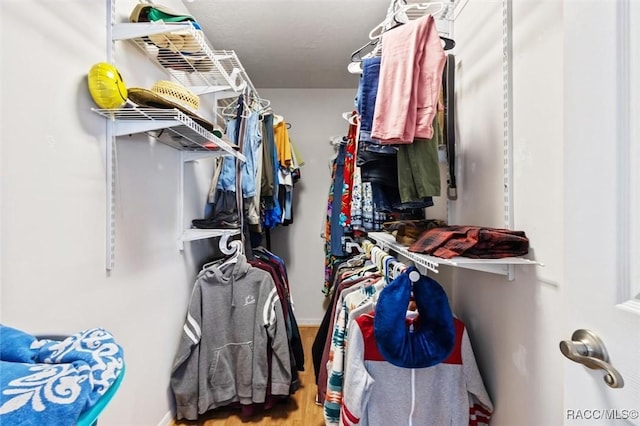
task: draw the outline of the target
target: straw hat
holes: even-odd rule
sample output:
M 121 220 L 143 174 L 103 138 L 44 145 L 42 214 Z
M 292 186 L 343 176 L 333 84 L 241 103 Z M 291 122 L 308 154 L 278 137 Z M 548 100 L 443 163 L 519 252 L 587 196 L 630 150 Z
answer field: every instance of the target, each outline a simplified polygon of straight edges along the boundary
M 128 88 L 128 99 L 141 106 L 160 108 L 167 109 L 176 108 L 183 112 L 207 130 L 212 131 L 215 127 L 211 122 L 199 115 L 197 111 L 199 107 L 199 97 L 195 94 L 183 86 L 177 83 L 165 80 L 160 80 L 155 83 L 150 90 L 143 88 Z

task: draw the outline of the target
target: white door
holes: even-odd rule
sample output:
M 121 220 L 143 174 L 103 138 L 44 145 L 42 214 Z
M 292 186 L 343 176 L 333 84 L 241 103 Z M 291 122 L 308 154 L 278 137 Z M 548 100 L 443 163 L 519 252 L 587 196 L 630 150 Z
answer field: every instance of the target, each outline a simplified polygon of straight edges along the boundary
M 640 0 L 564 0 L 565 41 L 564 49 L 565 173 L 564 239 L 566 266 L 566 319 L 563 323 L 565 338 L 569 341 L 575 329 L 589 329 L 598 334 L 608 351 L 611 365 L 618 370 L 624 381 L 623 388 L 613 389 L 604 382 L 604 371 L 590 369 L 565 358 L 565 424 L 622 425 L 640 425 L 640 261 L 640 178 L 640 131 L 639 87 L 640 75 Z

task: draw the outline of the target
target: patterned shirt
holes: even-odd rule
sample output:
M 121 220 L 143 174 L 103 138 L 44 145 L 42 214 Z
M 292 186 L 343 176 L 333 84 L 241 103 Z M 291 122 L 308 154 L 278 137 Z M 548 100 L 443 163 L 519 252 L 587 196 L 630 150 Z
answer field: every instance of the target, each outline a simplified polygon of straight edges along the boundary
M 355 289 L 344 297 L 337 316 L 334 326 L 328 365 L 329 374 L 325 399 L 324 404 L 324 413 L 326 425 L 338 425 L 340 418 L 340 413 L 342 402 L 345 350 L 347 342 L 347 331 L 349 327 L 349 313 L 360 306 L 370 301 L 376 293 L 382 289 L 387 281 L 380 279 L 371 285 L 363 285 Z

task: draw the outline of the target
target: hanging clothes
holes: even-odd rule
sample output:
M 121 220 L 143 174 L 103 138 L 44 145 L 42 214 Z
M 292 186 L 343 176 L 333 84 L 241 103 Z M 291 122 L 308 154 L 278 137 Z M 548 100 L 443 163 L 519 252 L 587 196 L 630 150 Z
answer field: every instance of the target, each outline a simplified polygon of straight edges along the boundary
M 241 175 L 242 197 L 249 198 L 256 196 L 256 175 L 257 177 L 256 158 L 261 152 L 260 148 L 262 137 L 258 118 L 258 114 L 254 111 L 249 111 L 246 120 L 246 125 L 244 137 L 242 144 L 242 152 L 246 159 L 241 165 Z M 236 182 L 236 157 L 228 156 L 223 159 L 222 170 L 218 180 L 218 189 L 235 192 Z M 227 136 L 234 136 L 237 132 L 240 121 L 236 119 L 232 119 L 227 122 Z M 237 143 L 240 141 L 233 141 Z
M 293 394 L 301 385 L 297 371 L 304 371 L 304 352 L 298 327 L 293 308 L 288 280 L 284 263 L 279 257 L 262 247 L 257 247 L 253 249 L 254 257 L 250 264 L 269 273 L 274 281 L 278 294 L 283 306 L 283 311 L 289 345 L 292 377 L 291 380 L 290 393 Z
M 281 168 L 288 169 L 291 165 L 292 156 L 291 151 L 291 146 L 286 121 L 280 116 L 280 120 L 274 124 L 274 130 L 275 144 L 278 156 L 278 163 Z
M 336 259 L 345 255 L 342 246 L 342 239 L 345 230 L 340 224 L 340 219 L 342 196 L 342 189 L 344 182 L 344 167 L 346 155 L 346 143 L 342 143 L 338 145 L 338 153 L 332 164 L 332 179 L 328 197 L 327 210 L 325 226 L 325 279 L 323 287 L 323 293 L 328 294 L 329 288 L 329 278 L 333 265 L 336 261 Z
M 371 136 L 372 127 L 375 114 L 375 107 L 377 96 L 381 61 L 381 57 L 376 56 L 362 59 L 362 65 L 363 71 L 360 79 L 356 99 L 356 103 L 360 119 L 359 144 L 363 152 L 367 151 L 380 154 L 396 155 L 397 147 L 386 145 Z
M 279 165 L 277 150 L 275 142 L 274 124 L 273 123 L 274 118 L 273 114 L 268 114 L 263 117 L 263 134 L 265 135 L 263 145 L 263 159 L 265 166 L 263 169 L 262 193 L 264 194 L 261 201 L 264 203 L 262 223 L 266 229 L 272 229 L 282 222 L 282 208 L 278 199 L 278 192 L 280 183 L 278 175 Z
M 361 231 L 365 231 L 363 220 L 363 198 L 362 194 L 363 188 L 362 189 L 361 168 L 356 166 L 354 169 L 351 196 L 351 210 L 350 214 L 351 218 L 351 228 L 354 232 Z
M 262 126 L 262 133 L 263 137 L 262 150 L 262 154 L 263 170 L 261 176 L 261 193 L 263 197 L 273 197 L 274 191 L 276 185 L 277 162 L 275 165 L 273 160 L 277 157 L 274 138 L 273 115 L 271 114 L 263 115 Z
M 433 135 L 433 119 L 437 112 L 438 99 L 441 87 L 443 69 L 446 59 L 433 16 L 427 15 L 385 32 L 382 36 L 383 52 L 380 69 L 380 77 L 371 136 L 382 143 L 395 144 L 413 143 L 415 138 L 431 139 Z
M 342 191 L 340 207 L 340 217 L 339 222 L 341 226 L 346 228 L 351 225 L 351 204 L 353 185 L 353 176 L 356 165 L 356 149 L 357 143 L 358 121 L 355 110 L 354 113 L 354 121 L 350 123 L 346 138 L 344 165 Z
M 361 122 L 356 159 L 356 164 L 361 168 L 361 182 L 369 182 L 372 200 L 371 207 L 372 216 L 379 215 L 384 221 L 394 214 L 407 214 L 409 210 L 434 206 L 431 196 L 439 195 L 439 166 L 436 159 L 435 168 L 432 160 L 424 164 L 422 154 L 426 147 L 421 142 L 417 153 L 415 148 L 405 149 L 405 145 L 395 146 L 382 143 L 371 136 L 371 128 L 374 121 L 381 57 L 363 58 L 363 71 L 359 84 L 356 101 Z M 428 182 L 432 183 L 434 175 L 437 182 L 437 190 L 435 185 L 423 185 L 425 170 L 433 171 L 428 176 Z M 379 226 L 375 224 L 373 218 L 365 228 L 368 231 L 379 231 Z M 414 182 L 413 169 L 423 174 L 415 173 L 418 179 Z
M 337 313 L 333 327 L 333 335 L 331 341 L 327 366 L 328 375 L 324 406 L 325 421 L 327 425 L 339 423 L 341 404 L 343 393 L 343 382 L 345 367 L 345 353 L 349 320 L 351 313 L 355 310 L 365 305 L 372 307 L 376 295 L 386 284 L 384 277 L 374 276 L 365 279 L 341 291 L 336 305 Z
M 336 277 L 336 286 L 333 292 L 332 303 L 327 310 L 327 320 L 325 325 L 320 327 L 325 329 L 325 339 L 321 346 L 316 344 L 318 353 L 321 350 L 317 376 L 317 391 L 316 402 L 323 405 L 326 401 L 329 376 L 329 362 L 331 350 L 331 346 L 337 319 L 338 321 L 339 308 L 342 304 L 342 293 L 343 291 L 364 281 L 380 278 L 380 275 L 354 275 L 350 277 L 343 275 L 348 272 L 344 269 Z M 332 401 L 339 403 L 335 397 Z
M 186 319 L 172 368 L 170 385 L 175 397 L 177 419 L 195 420 L 206 411 L 235 403 L 245 406 L 253 404 L 265 404 L 269 395 L 284 397 L 289 395 L 291 383 L 291 362 L 282 304 L 273 280 L 267 272 L 251 266 L 243 255 L 239 254 L 235 262 L 221 270 L 218 266 L 211 266 L 200 272 L 194 285 Z
M 433 135 L 432 139 L 415 138 L 412 144 L 400 145 L 397 155 L 398 186 L 401 203 L 407 207 L 426 207 L 433 204 L 432 196 L 441 196 L 441 186 L 440 169 L 438 155 L 438 146 L 443 143 L 442 131 L 437 115 L 433 121 Z
M 323 405 L 326 424 L 384 426 L 389 424 L 462 425 L 488 425 L 493 407 L 478 370 L 464 323 L 452 315 L 445 292 L 435 280 L 421 275 L 411 278 L 418 271 L 411 267 L 407 267 L 375 246 L 364 253 L 344 260 L 337 266 L 331 293 L 332 297 L 312 349 L 318 392 L 315 401 Z M 405 314 L 410 293 L 416 297 L 418 311 Z M 394 333 L 398 320 L 407 327 L 405 333 Z

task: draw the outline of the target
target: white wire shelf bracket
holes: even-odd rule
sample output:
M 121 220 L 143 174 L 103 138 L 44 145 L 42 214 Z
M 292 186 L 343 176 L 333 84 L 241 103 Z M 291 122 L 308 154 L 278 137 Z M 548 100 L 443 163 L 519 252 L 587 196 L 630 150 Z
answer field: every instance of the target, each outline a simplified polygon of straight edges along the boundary
M 184 243 L 187 242 L 194 241 L 211 238 L 222 237 L 226 237 L 227 238 L 231 236 L 240 235 L 240 229 L 207 229 L 191 228 L 189 229 L 185 229 L 182 234 L 180 239 L 178 241 L 178 247 L 180 251 L 184 251 Z
M 438 274 L 440 265 L 445 265 L 462 268 L 509 276 L 509 267 L 516 265 L 542 265 L 541 263 L 533 260 L 521 257 L 510 257 L 498 259 L 480 259 L 461 257 L 455 257 L 451 259 L 446 259 L 428 255 L 420 254 L 409 251 L 407 247 L 397 243 L 393 235 L 383 232 L 369 232 L 367 238 L 374 240 L 379 247 L 388 252 L 392 251 L 433 272 Z
M 188 22 L 172 23 L 157 21 L 144 23 L 123 23 L 115 24 L 113 30 L 113 36 L 115 40 L 130 40 L 138 46 L 145 54 L 164 68 L 178 81 L 186 87 L 196 87 L 195 92 L 200 94 L 228 90 L 238 93 L 248 88 L 257 99 L 259 95 L 234 51 L 224 50 L 213 50 L 207 42 L 203 33 Z
M 129 106 L 117 109 L 99 109 L 95 108 L 91 110 L 113 121 L 114 125 L 114 136 L 121 136 L 139 133 L 146 133 L 163 143 L 181 151 L 192 151 L 223 155 L 227 154 L 239 159 L 244 162 L 247 158 L 233 146 L 213 134 L 197 123 L 181 111 L 176 109 L 145 108 L 127 105 Z

